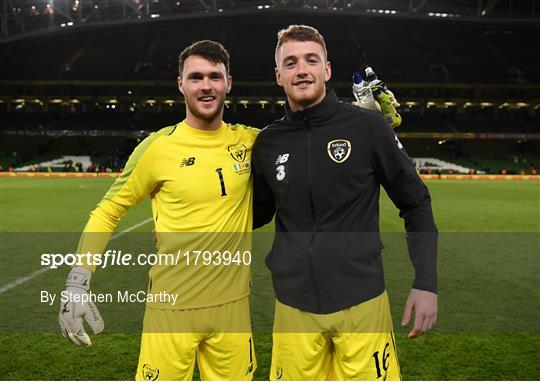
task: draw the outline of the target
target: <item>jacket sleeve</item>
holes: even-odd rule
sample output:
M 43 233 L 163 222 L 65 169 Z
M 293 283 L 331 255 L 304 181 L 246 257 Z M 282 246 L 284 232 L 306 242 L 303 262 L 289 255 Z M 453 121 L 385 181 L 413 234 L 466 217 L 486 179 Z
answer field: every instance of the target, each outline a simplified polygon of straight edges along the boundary
M 275 198 L 272 190 L 265 178 L 262 165 L 262 149 L 260 144 L 258 144 L 261 134 L 255 143 L 253 149 L 253 204 L 253 228 L 256 229 L 268 224 L 272 219 L 275 213 Z
M 375 170 L 375 175 L 378 181 L 385 189 L 392 201 L 400 211 L 400 217 L 404 219 L 405 227 L 407 234 L 407 242 L 409 255 L 415 270 L 415 279 L 413 283 L 413 288 L 437 293 L 437 251 L 438 235 L 433 216 L 429 191 L 416 172 L 413 161 L 409 158 L 402 145 L 393 131 L 378 115 L 372 114 L 373 120 L 371 124 L 372 148 L 372 164 Z
M 156 137 L 151 135 L 138 145 L 128 160 L 122 173 L 92 212 L 79 241 L 77 253 L 94 255 L 103 253 L 113 232 L 121 219 L 130 207 L 140 203 L 145 197 L 151 193 L 155 185 L 152 168 L 154 164 L 148 149 Z M 88 262 L 81 266 L 95 273 L 96 265 L 92 262 Z

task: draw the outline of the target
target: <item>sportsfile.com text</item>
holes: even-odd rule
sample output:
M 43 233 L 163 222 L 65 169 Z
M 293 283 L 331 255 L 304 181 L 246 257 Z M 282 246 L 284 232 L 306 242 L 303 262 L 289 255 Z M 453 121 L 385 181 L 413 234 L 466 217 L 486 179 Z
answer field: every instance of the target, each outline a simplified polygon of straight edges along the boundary
M 108 250 L 102 254 L 93 254 L 89 253 L 79 254 L 55 254 L 45 253 L 41 255 L 41 265 L 55 269 L 63 265 L 74 266 L 80 266 L 87 265 L 105 268 L 108 266 L 133 266 L 137 265 L 146 266 L 163 265 L 167 266 L 184 264 L 188 266 L 233 266 L 250 265 L 252 256 L 250 251 L 222 251 L 194 250 L 184 251 L 180 250 L 175 254 L 166 254 L 142 253 L 135 256 L 129 253 L 124 253 L 120 250 Z

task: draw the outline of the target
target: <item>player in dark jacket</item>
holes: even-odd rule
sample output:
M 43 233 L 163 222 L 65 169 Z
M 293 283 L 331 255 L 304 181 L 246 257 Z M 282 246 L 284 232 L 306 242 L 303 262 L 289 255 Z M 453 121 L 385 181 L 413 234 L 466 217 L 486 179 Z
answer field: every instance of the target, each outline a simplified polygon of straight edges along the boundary
M 434 223 L 429 192 L 415 171 L 415 167 L 392 130 L 379 113 L 339 102 L 333 90 L 324 87 L 331 74 L 323 37 L 314 29 L 306 26 L 291 26 L 279 33 L 276 51 L 276 80 L 285 90 L 288 100 L 285 117 L 273 123 L 261 132 L 256 141 L 253 154 L 255 213 L 255 227 L 268 223 L 275 213 L 276 233 L 272 249 L 266 258 L 277 297 L 271 379 L 400 379 L 387 294 L 385 288 L 381 255 L 382 245 L 379 232 L 379 203 L 380 184 L 384 187 L 405 221 L 409 253 L 415 269 L 415 278 L 406 305 L 402 323 L 407 324 L 414 309 L 416 322 L 408 337 L 420 336 L 435 323 L 437 310 L 437 275 L 436 271 L 437 231 Z

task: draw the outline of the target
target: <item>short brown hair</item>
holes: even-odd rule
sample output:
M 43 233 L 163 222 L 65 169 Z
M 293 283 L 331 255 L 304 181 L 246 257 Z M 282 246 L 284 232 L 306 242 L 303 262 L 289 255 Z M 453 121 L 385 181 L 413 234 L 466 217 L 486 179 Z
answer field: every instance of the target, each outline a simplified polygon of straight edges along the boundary
M 310 41 L 315 42 L 322 46 L 325 56 L 324 58 L 327 59 L 327 51 L 325 42 L 324 37 L 320 34 L 318 30 L 310 26 L 304 25 L 290 25 L 285 29 L 280 30 L 277 34 L 277 43 L 275 51 L 276 64 L 278 51 L 283 44 L 288 41 L 299 41 L 303 42 Z
M 228 51 L 221 43 L 209 40 L 202 40 L 197 42 L 196 42 L 184 49 L 179 55 L 179 75 L 182 75 L 185 60 L 191 56 L 200 56 L 215 64 L 222 63 L 225 65 L 227 76 L 230 71 L 230 56 Z

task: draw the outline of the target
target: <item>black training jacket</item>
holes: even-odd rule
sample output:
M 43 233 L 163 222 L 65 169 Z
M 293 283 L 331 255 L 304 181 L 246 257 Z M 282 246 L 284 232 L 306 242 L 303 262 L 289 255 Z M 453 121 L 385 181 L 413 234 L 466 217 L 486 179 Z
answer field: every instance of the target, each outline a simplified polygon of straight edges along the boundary
M 272 123 L 259 134 L 253 149 L 254 195 L 254 226 L 259 227 L 269 222 L 275 213 L 276 233 L 272 248 L 265 261 L 272 274 L 273 284 L 277 299 L 283 303 L 301 310 L 316 313 L 332 313 L 358 304 L 381 294 L 385 290 L 381 252 L 383 247 L 379 232 L 379 203 L 380 184 L 384 187 L 405 221 L 409 254 L 415 270 L 414 288 L 433 292 L 437 290 L 436 258 L 437 254 L 437 232 L 432 213 L 430 196 L 427 188 L 416 173 L 414 165 L 394 133 L 379 113 L 339 102 L 333 90 L 328 89 L 325 99 L 319 104 L 303 111 L 292 113 L 287 106 L 285 117 Z

